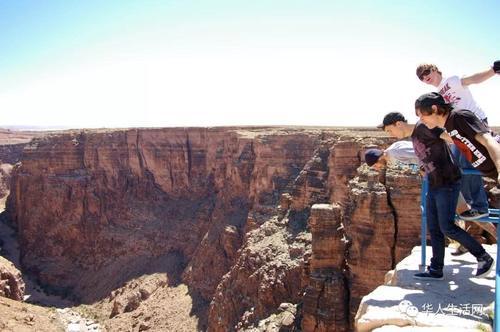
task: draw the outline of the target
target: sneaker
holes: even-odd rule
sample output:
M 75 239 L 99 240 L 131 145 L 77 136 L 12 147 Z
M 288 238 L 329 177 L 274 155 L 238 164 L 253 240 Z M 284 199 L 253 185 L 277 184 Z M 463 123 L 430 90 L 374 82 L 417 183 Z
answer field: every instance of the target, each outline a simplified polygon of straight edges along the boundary
M 459 215 L 459 218 L 463 220 L 470 221 L 479 219 L 484 217 L 488 217 L 490 213 L 486 212 L 480 212 L 474 209 L 470 209 L 470 210 L 465 211 Z
M 483 277 L 487 276 L 489 272 L 493 269 L 494 265 L 494 260 L 488 253 L 484 253 L 482 256 L 477 259 L 478 261 L 478 265 L 475 277 Z
M 433 269 L 429 267 L 428 266 L 427 271 L 414 274 L 413 277 L 414 279 L 425 280 L 443 280 L 444 278 L 442 270 L 437 270 Z
M 498 209 L 495 209 L 491 210 L 490 216 L 494 216 L 496 217 L 500 216 L 500 210 Z
M 459 245 L 452 253 L 451 251 L 451 255 L 455 256 L 459 256 L 464 254 L 468 252 L 468 249 L 463 246 L 464 245 Z

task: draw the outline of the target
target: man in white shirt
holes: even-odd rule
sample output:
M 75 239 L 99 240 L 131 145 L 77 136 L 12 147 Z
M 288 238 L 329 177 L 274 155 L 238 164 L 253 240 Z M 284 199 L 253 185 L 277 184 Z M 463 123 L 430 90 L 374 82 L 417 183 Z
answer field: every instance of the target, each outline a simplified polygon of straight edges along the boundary
M 397 141 L 384 150 L 376 149 L 370 149 L 365 152 L 365 160 L 369 166 L 375 169 L 379 170 L 384 167 L 388 164 L 396 164 L 399 162 L 404 164 L 408 164 L 419 165 L 418 159 L 414 152 L 413 143 L 410 141 Z
M 485 113 L 473 97 L 468 87 L 469 85 L 481 83 L 494 76 L 495 76 L 495 73 L 500 73 L 500 61 L 495 61 L 492 67 L 478 73 L 460 78 L 456 76 L 443 77 L 442 73 L 435 64 L 422 64 L 417 67 L 416 74 L 421 81 L 435 87 L 437 92 L 442 95 L 446 103 L 450 104 L 456 109 L 466 109 L 471 111 L 482 121 L 487 125 L 487 118 Z

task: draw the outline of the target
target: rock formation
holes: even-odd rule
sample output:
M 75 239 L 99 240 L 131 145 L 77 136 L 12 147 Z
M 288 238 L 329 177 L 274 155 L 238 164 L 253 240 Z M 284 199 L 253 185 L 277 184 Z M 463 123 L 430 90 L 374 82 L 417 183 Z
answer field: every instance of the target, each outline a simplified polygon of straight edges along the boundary
M 24 296 L 25 285 L 20 272 L 13 264 L 1 256 L 0 257 L 0 296 L 12 299 L 13 300 L 22 301 Z
M 10 175 L 13 167 L 12 165 L 7 163 L 2 163 L 4 164 L 0 164 L 0 201 L 4 202 L 10 191 L 10 186 L 9 188 L 10 180 Z M 6 205 L 3 203 L 2 206 Z
M 257 327 L 248 328 L 243 331 L 250 332 L 262 332 L 279 331 L 283 332 L 294 331 L 298 331 L 298 328 L 295 324 L 297 312 L 297 306 L 290 303 L 282 303 L 279 307 L 275 313 L 273 313 L 268 317 L 260 321 Z
M 330 202 L 337 203 L 343 205 L 345 204 L 348 196 L 348 182 L 356 175 L 356 171 L 361 162 L 361 155 L 364 149 L 359 140 L 351 137 L 350 139 L 344 138 L 332 145 L 330 152 L 330 157 L 328 163 L 329 174 L 328 181 L 328 186 L 330 189 Z M 381 143 L 376 146 L 383 146 Z
M 2 145 L 0 140 L 0 160 L 2 164 L 8 164 L 12 165 L 15 164 L 20 161 L 23 151 L 24 147 L 26 146 L 28 142 L 24 143 L 10 144 Z
M 9 194 L 10 184 L 10 175 L 13 165 L 20 161 L 22 157 L 24 147 L 35 137 L 39 137 L 45 134 L 41 132 L 33 132 L 13 131 L 0 128 L 0 207 L 2 211 L 4 209 L 6 196 Z
M 10 191 L 10 178 L 13 165 L 17 163 L 21 159 L 23 150 L 26 144 L 27 143 L 10 144 L 2 145 L 2 141 L 0 136 L 0 204 L 2 211 L 5 205 L 5 201 Z
M 393 269 L 396 263 L 410 252 L 411 248 L 419 243 L 420 221 L 419 179 L 417 174 L 408 170 L 406 174 L 390 170 L 381 174 L 371 170 L 367 167 L 362 167 L 359 171 L 359 176 L 350 182 L 350 204 L 345 217 L 346 231 L 351 241 L 348 257 L 348 263 L 350 271 L 350 317 L 354 317 L 360 302 L 361 298 L 383 282 L 385 273 L 389 270 Z
M 266 130 L 240 131 L 228 129 L 162 129 L 67 133 L 38 139 L 25 148 L 23 162 L 13 170 L 12 190 L 7 209 L 10 217 L 18 229 L 24 267 L 36 276 L 47 289 L 90 303 L 106 296 L 114 289 L 147 272 L 172 272 L 168 264 L 158 264 L 168 255 L 176 255 L 175 269 L 183 270 L 183 280 L 189 285 L 191 293 L 211 302 L 217 286 L 240 258 L 242 244 L 250 239 L 249 230 L 259 227 L 275 213 L 282 193 L 289 192 L 292 196 L 292 186 L 319 146 L 319 131 L 294 131 Z M 308 239 L 297 231 L 306 227 L 307 211 L 292 212 L 290 228 L 293 239 L 285 238 L 290 256 L 301 261 Z M 262 309 L 256 318 L 265 317 L 289 297 L 292 284 L 301 279 L 300 263 L 284 267 L 275 266 L 277 275 L 285 274 L 283 301 L 274 299 L 268 304 L 261 303 Z M 268 298 L 275 297 L 272 286 L 261 286 L 269 288 Z M 295 303 L 301 290 L 294 287 Z M 240 259 L 243 265 L 250 256 Z M 326 191 L 320 197 L 327 199 Z
M 253 207 L 247 223 L 253 230 L 248 233 L 238 259 L 233 267 L 224 277 L 218 287 L 210 306 L 209 321 L 209 331 L 224 331 L 230 328 L 240 329 L 253 327 L 257 328 L 264 323 L 258 321 L 276 310 L 282 302 L 288 301 L 294 303 L 300 302 L 303 288 L 309 283 L 303 270 L 311 251 L 311 238 L 307 228 L 307 222 L 312 204 L 328 201 L 327 179 L 328 175 L 327 162 L 329 154 L 328 144 L 325 142 L 320 144 L 294 180 L 287 184 L 290 192 L 282 194 L 277 208 L 272 206 L 275 201 Z
M 317 204 L 312 207 L 309 223 L 311 228 L 312 238 L 312 256 L 309 262 L 309 272 L 310 281 L 305 291 L 303 302 L 304 302 L 302 326 L 304 331 L 347 331 L 349 324 L 347 279 L 345 271 L 346 265 L 346 247 L 347 243 L 346 236 L 342 221 L 342 210 L 339 205 Z
M 154 328 L 150 320 L 140 319 L 140 314 L 149 317 L 146 306 L 157 296 L 168 298 L 167 288 L 185 286 L 193 301 L 193 312 L 206 317 L 198 322 L 198 328 L 211 331 L 254 330 L 279 326 L 284 329 L 301 328 L 305 331 L 347 331 L 353 328 L 353 319 L 362 297 L 383 283 L 385 273 L 419 244 L 420 224 L 420 182 L 418 174 L 407 169 L 390 169 L 380 173 L 361 166 L 364 149 L 369 146 L 386 146 L 389 141 L 380 131 L 352 131 L 337 129 L 257 128 L 171 128 L 85 131 L 70 132 L 38 138 L 24 148 L 22 163 L 13 168 L 7 212 L 18 231 L 23 267 L 37 278 L 46 289 L 88 304 L 97 303 L 116 322 L 134 318 L 136 324 Z M 166 278 L 147 279 L 151 287 L 137 285 L 141 278 L 159 274 Z

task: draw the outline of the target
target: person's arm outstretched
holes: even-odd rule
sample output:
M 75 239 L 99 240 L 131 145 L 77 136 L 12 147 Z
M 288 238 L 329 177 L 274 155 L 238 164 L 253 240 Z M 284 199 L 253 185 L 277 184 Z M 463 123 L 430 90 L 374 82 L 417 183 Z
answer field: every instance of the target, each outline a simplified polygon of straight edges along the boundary
M 500 59 L 499 61 L 495 61 L 492 67 L 487 70 L 468 76 L 462 78 L 460 83 L 464 86 L 468 86 L 468 85 L 481 83 L 495 75 L 495 73 L 500 73 Z

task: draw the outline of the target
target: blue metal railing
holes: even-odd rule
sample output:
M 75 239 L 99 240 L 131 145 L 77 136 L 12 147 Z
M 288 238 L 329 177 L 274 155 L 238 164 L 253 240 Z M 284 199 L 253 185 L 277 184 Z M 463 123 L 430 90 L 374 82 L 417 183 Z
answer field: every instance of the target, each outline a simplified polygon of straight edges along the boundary
M 426 212 L 426 198 L 428 190 L 428 181 L 426 176 L 424 176 L 422 181 L 421 200 L 421 262 L 420 269 L 425 272 L 426 266 L 426 243 L 427 245 L 426 237 L 427 233 Z M 498 326 L 497 319 L 500 315 L 500 295 L 497 291 L 497 287 L 500 283 L 500 267 L 499 263 L 500 259 L 500 253 L 498 250 L 498 239 L 500 239 L 500 226 L 496 228 L 497 242 L 496 267 L 495 292 L 495 297 L 494 314 L 493 327 L 495 332 L 500 332 L 500 326 Z M 489 209 L 489 216 L 475 220 L 473 222 L 488 222 L 500 224 L 500 209 Z M 462 170 L 463 174 L 481 174 L 479 171 L 466 169 Z

